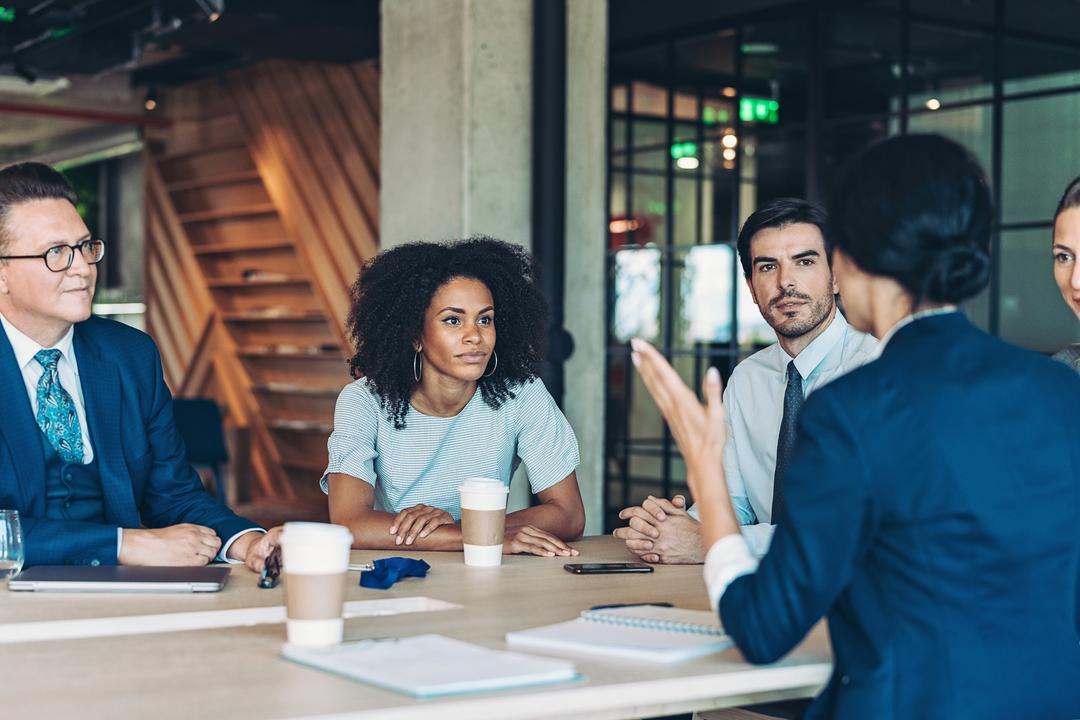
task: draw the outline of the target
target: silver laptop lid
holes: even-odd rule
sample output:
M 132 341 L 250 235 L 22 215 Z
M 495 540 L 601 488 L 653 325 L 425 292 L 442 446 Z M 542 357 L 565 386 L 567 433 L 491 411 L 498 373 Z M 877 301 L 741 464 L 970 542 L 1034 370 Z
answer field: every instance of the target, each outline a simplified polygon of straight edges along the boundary
M 223 589 L 230 573 L 230 568 L 226 566 L 190 567 L 67 566 L 36 566 L 22 572 L 8 581 L 8 590 L 19 591 L 79 592 L 164 592 L 169 593 L 198 592 L 214 592 Z

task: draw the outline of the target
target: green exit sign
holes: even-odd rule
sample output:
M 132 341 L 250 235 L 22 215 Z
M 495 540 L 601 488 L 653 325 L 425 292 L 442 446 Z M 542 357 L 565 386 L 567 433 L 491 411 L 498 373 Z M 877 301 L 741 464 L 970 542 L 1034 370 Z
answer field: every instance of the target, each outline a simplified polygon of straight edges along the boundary
M 715 108 L 711 106 L 706 106 L 703 111 L 702 116 L 703 123 L 706 125 L 714 125 L 720 123 L 727 123 L 729 120 L 729 114 L 728 110 Z
M 15 21 L 16 15 L 16 11 L 14 7 L 9 7 L 0 5 L 0 22 L 11 23 Z
M 779 103 L 775 100 L 749 97 L 743 97 L 740 102 L 740 119 L 744 122 L 757 122 L 769 124 L 778 124 Z
M 697 153 L 697 145 L 693 142 L 676 142 L 671 147 L 670 153 L 672 158 L 677 160 L 686 157 L 694 157 Z

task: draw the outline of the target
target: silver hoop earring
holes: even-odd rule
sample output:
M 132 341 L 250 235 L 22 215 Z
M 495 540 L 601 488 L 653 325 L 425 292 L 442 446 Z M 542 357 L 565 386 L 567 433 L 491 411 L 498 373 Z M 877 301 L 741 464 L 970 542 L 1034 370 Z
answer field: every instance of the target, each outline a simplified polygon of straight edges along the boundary
M 422 360 L 420 351 L 418 350 L 414 353 L 413 371 L 415 382 L 420 382 L 422 371 Z
M 495 372 L 497 368 L 498 363 L 498 359 L 497 352 L 493 351 L 493 355 L 494 357 L 495 363 L 490 372 L 483 375 L 483 377 L 491 377 Z

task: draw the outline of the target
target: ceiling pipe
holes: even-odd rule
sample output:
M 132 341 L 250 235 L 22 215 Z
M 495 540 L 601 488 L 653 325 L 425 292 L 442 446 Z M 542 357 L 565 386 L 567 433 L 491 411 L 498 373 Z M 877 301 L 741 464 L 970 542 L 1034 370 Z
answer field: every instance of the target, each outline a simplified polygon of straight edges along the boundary
M 114 113 L 87 109 L 58 107 L 16 103 L 0 100 L 0 113 L 13 113 L 52 117 L 64 119 L 125 125 L 167 127 L 172 125 L 172 121 L 166 118 L 145 116 L 146 115 Z

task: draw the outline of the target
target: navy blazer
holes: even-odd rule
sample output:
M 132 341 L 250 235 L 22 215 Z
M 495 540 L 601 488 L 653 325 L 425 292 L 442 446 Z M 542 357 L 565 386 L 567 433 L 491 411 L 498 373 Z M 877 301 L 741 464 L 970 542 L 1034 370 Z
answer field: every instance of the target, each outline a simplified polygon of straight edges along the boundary
M 159 528 L 188 522 L 212 528 L 224 542 L 240 531 L 258 526 L 235 515 L 207 493 L 187 460 L 184 445 L 173 423 L 172 396 L 164 383 L 160 355 L 148 335 L 115 321 L 93 317 L 75 325 L 73 342 L 85 403 L 89 433 L 100 470 L 106 518 L 104 524 L 49 519 L 45 517 L 46 496 L 45 463 L 38 429 L 22 376 L 6 333 L 0 330 L 0 398 L 4 399 L 0 423 L 0 507 L 20 511 L 27 565 L 113 564 L 117 563 L 117 528 Z
M 1009 345 L 976 329 L 960 312 L 922 318 L 898 330 L 878 359 L 817 390 L 804 405 L 785 485 L 789 521 L 779 527 L 756 573 L 735 579 L 719 600 L 722 623 L 750 662 L 772 662 L 793 648 L 822 616 L 827 616 L 834 655 L 834 675 L 805 717 L 892 720 L 939 718 L 1070 719 L 1080 716 L 1080 376 L 1062 364 Z

